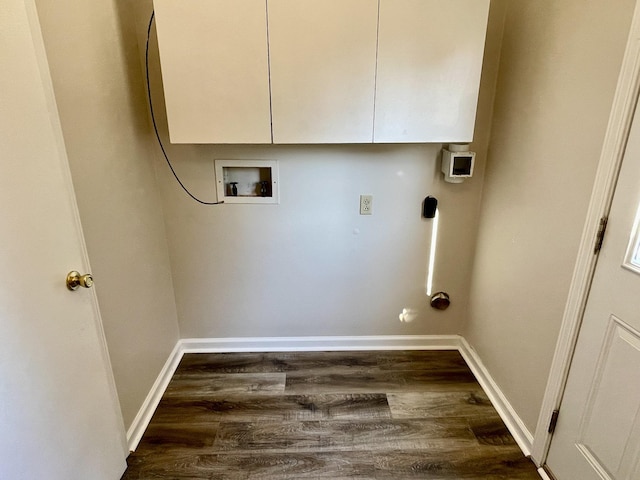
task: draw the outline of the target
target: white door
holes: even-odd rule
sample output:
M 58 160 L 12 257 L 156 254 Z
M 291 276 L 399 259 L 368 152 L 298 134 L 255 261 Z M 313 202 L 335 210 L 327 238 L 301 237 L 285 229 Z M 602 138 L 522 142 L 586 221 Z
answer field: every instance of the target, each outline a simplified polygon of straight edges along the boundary
M 126 448 L 122 423 L 95 298 L 92 289 L 73 292 L 66 289 L 65 278 L 68 271 L 88 269 L 69 172 L 33 0 L 3 0 L 0 12 L 0 196 L 0 478 L 9 480 L 28 479 L 72 480 L 119 479 L 125 468 Z
M 614 197 L 606 237 L 601 251 L 560 411 L 556 432 L 552 440 L 547 465 L 558 480 L 588 480 L 595 479 L 640 480 L 640 255 L 638 234 L 640 215 L 640 116 L 637 109 L 635 116 Z

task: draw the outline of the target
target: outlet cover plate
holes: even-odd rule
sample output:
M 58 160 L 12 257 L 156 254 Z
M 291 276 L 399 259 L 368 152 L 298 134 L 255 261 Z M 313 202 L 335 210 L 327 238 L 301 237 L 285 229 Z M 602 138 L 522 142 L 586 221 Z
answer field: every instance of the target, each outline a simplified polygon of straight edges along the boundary
M 372 209 L 373 195 L 360 195 L 360 215 L 372 215 Z

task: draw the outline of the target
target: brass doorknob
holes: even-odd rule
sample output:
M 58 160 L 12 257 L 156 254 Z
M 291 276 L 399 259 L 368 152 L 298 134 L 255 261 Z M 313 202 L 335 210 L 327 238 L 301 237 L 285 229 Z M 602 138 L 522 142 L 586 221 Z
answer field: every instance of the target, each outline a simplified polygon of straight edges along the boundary
M 66 282 L 67 288 L 72 291 L 76 290 L 81 286 L 85 288 L 91 288 L 94 283 L 93 278 L 91 274 L 80 275 L 80 273 L 76 271 L 72 271 L 67 275 Z

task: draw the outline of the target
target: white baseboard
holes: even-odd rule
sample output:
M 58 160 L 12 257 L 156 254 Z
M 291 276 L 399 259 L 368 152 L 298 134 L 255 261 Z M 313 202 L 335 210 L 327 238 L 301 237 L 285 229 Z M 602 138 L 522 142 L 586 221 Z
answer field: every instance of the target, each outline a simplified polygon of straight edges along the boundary
M 135 450 L 164 392 L 184 353 L 254 352 L 303 351 L 346 351 L 371 350 L 458 350 L 465 360 L 525 455 L 530 456 L 533 437 L 497 385 L 476 353 L 465 339 L 458 335 L 422 335 L 420 336 L 359 336 L 339 337 L 335 336 L 313 337 L 215 338 L 196 338 L 179 340 L 164 366 L 127 433 L 127 438 L 130 452 Z
M 251 338 L 247 337 L 233 338 L 184 339 L 180 341 L 184 353 L 246 352 L 309 351 L 397 350 L 457 349 L 461 338 L 456 335 L 434 335 L 406 336 L 330 336 L 308 337 L 275 337 Z
M 547 473 L 544 469 L 545 468 L 538 468 L 537 472 L 543 480 L 553 480 Z
M 476 352 L 464 338 L 460 336 L 460 352 L 500 416 L 521 449 L 526 456 L 530 457 L 534 438 L 526 426 L 492 377 Z
M 141 407 L 128 430 L 127 431 L 127 442 L 129 451 L 135 451 L 170 381 L 181 359 L 183 354 L 180 341 L 178 342 L 169 356 Z

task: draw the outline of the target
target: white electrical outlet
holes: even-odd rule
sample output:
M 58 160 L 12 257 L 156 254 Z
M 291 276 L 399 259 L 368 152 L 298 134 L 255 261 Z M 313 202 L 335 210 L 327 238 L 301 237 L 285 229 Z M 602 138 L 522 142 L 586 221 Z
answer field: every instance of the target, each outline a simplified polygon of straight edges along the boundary
M 360 195 L 360 215 L 372 215 L 372 207 L 373 195 Z

